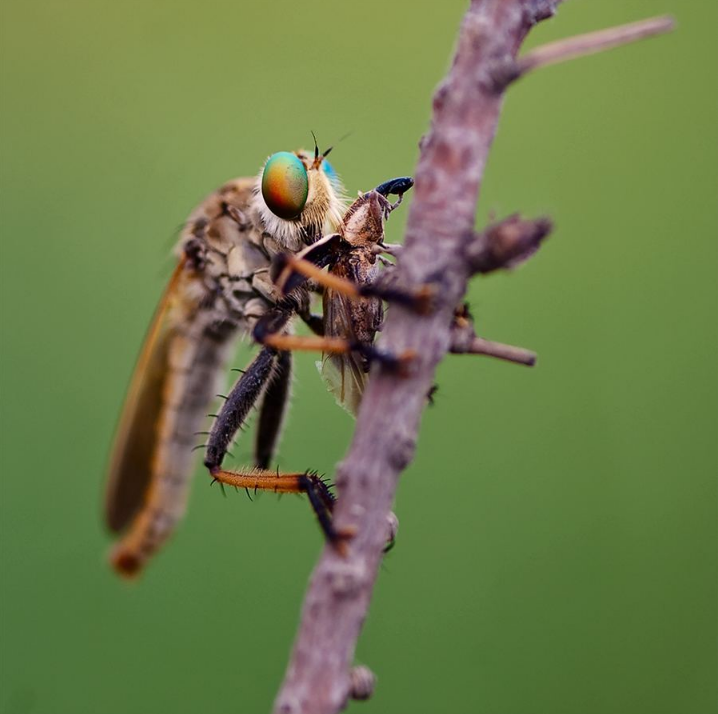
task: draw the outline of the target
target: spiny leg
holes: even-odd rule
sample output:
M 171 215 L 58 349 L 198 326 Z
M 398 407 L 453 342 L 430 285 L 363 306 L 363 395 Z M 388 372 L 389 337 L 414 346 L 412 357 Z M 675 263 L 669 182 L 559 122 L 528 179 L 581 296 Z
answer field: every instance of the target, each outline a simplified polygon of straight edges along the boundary
M 269 378 L 269 382 L 262 400 L 257 428 L 255 447 L 255 465 L 261 469 L 267 469 L 276 450 L 289 400 L 291 386 L 292 358 L 290 352 L 282 351 L 277 358 L 274 371 Z
M 211 473 L 220 466 L 237 431 L 243 424 L 259 397 L 273 371 L 278 356 L 276 351 L 270 347 L 264 347 L 235 384 L 230 392 L 212 426 L 206 447 L 204 463 Z
M 335 545 L 339 545 L 354 533 L 341 533 L 333 526 L 332 515 L 335 499 L 328 486 L 316 472 L 283 473 L 261 469 L 255 469 L 244 471 L 235 471 L 216 469 L 212 472 L 213 480 L 229 486 L 256 491 L 261 490 L 281 494 L 285 493 L 306 494 L 326 539 Z
M 213 424 L 207 444 L 204 464 L 210 470 L 220 467 L 236 432 L 241 428 L 251 410 L 255 405 L 267 386 L 281 359 L 277 351 L 270 346 L 265 346 L 259 353 L 232 388 Z M 257 324 L 263 324 L 269 331 L 282 331 L 296 311 L 299 304 L 290 297 L 282 300 L 261 317 Z

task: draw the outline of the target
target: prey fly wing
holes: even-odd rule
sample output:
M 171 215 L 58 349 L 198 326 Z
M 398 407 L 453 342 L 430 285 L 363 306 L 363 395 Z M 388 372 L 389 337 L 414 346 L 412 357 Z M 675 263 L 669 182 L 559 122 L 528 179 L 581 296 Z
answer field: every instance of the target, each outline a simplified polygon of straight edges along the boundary
M 324 294 L 323 304 L 325 336 L 345 339 L 357 343 L 372 344 L 383 319 L 382 301 L 374 297 L 364 297 L 353 299 L 328 287 Z M 337 403 L 353 415 L 357 414 L 368 376 L 369 363 L 365 355 L 355 350 L 342 354 L 325 354 L 318 364 L 319 370 L 331 393 L 335 396 Z M 371 281 L 377 272 L 377 268 L 357 254 L 345 253 L 332 268 L 332 275 L 349 280 L 355 284 L 364 285 Z
M 335 396 L 337 403 L 351 414 L 356 416 L 367 378 L 362 356 L 355 351 L 344 354 L 324 354 L 321 361 L 317 361 L 317 366 L 330 392 Z M 324 303 L 325 317 L 325 336 L 354 339 L 352 327 L 349 317 L 349 299 L 342 295 L 338 295 L 327 289 Z

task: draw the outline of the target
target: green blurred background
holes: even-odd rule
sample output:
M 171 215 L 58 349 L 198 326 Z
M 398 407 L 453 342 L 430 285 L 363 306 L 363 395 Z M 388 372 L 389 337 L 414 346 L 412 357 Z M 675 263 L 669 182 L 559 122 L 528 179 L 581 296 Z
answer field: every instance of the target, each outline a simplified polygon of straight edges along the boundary
M 676 13 L 675 34 L 545 70 L 511 88 L 487 174 L 476 224 L 517 210 L 554 217 L 558 230 L 538 256 L 518 272 L 473 282 L 470 297 L 483 335 L 536 349 L 541 359 L 534 370 L 475 358 L 451 357 L 439 368 L 437 404 L 424 417 L 416 461 L 402 479 L 396 508 L 401 524 L 399 544 L 386 560 L 357 654 L 380 677 L 375 699 L 350 711 L 479 714 L 702 714 L 716 711 L 716 317 L 717 215 L 716 4 L 700 0 L 574 0 L 534 32 L 529 45 L 665 12 Z M 1 713 L 9 714 L 251 713 L 268 711 L 284 670 L 306 582 L 322 541 L 306 503 L 294 498 L 222 496 L 199 471 L 186 523 L 139 584 L 119 582 L 104 562 L 109 543 L 99 517 L 105 462 L 118 412 L 145 328 L 172 265 L 168 255 L 175 229 L 203 195 L 231 176 L 254 174 L 268 153 L 310 144 L 313 129 L 324 146 L 353 130 L 331 159 L 352 192 L 413 171 L 434 88 L 446 69 L 465 2 L 248 3 L 207 0 L 6 2 L 2 11 L 2 404 Z M 332 472 L 351 438 L 353 422 L 335 406 L 308 356 L 300 357 L 291 417 L 280 456 L 281 466 Z M 391 241 L 401 238 L 406 208 L 389 225 Z M 247 461 L 251 442 L 245 438 L 236 455 Z

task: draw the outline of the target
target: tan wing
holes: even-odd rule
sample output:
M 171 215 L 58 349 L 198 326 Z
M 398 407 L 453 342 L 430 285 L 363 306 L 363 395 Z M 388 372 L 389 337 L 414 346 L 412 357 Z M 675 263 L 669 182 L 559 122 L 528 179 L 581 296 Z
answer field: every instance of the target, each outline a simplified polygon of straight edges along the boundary
M 180 260 L 173 274 L 156 310 L 135 368 L 119 422 L 111 455 L 105 499 L 105 516 L 108 527 L 115 532 L 121 531 L 131 520 L 143 504 L 145 494 L 151 478 L 152 459 L 156 444 L 157 427 L 161 417 L 163 387 L 168 374 L 167 363 L 171 334 L 166 320 L 185 262 Z
M 320 373 L 339 404 L 351 414 L 356 416 L 366 383 L 367 375 L 364 370 L 361 356 L 355 353 L 333 354 L 324 355 L 322 361 L 317 363 Z M 353 339 L 355 335 L 350 317 L 352 307 L 348 298 L 331 290 L 326 290 L 324 301 L 324 320 L 326 336 Z

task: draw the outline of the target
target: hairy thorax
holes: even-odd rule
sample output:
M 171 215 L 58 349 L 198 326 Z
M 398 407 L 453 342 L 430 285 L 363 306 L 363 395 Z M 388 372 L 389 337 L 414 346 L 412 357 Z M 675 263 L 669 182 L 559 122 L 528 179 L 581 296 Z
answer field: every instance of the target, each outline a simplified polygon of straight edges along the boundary
M 183 272 L 179 308 L 183 318 L 198 318 L 202 313 L 202 323 L 216 323 L 216 329 L 249 331 L 257 319 L 276 301 L 278 294 L 269 276 L 269 268 L 273 256 L 282 251 L 296 252 L 325 234 L 336 230 L 341 221 L 344 208 L 343 199 L 323 176 L 318 176 L 310 184 L 306 207 L 298 219 L 291 221 L 278 218 L 267 207 L 262 197 L 258 178 L 241 178 L 230 181 L 204 200 L 189 217 L 178 244 L 179 255 L 186 261 L 187 270 Z

